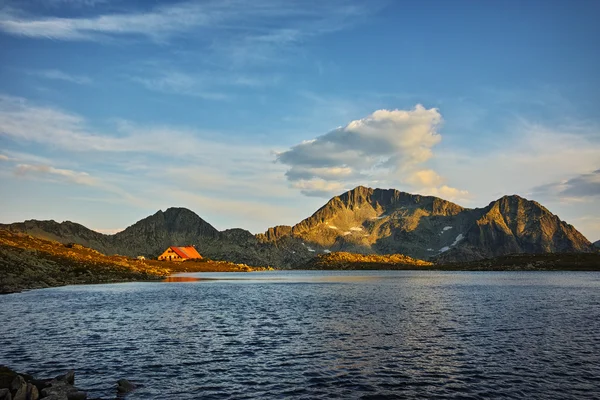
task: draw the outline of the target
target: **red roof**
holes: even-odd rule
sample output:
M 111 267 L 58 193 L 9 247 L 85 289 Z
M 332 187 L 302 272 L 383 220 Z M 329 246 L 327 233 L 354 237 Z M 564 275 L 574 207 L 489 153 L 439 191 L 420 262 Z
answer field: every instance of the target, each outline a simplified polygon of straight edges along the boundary
M 198 258 L 202 258 L 201 256 L 193 246 L 179 247 L 174 246 L 170 246 L 171 249 L 179 256 L 184 259 Z

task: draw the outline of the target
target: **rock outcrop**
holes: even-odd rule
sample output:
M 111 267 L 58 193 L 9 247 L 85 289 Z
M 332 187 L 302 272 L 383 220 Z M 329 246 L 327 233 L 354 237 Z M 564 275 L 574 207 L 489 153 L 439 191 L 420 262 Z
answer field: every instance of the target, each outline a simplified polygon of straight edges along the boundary
M 342 270 L 346 269 L 355 270 L 366 270 L 385 269 L 389 270 L 400 269 L 411 269 L 427 267 L 432 267 L 434 264 L 430 262 L 419 260 L 399 254 L 387 255 L 366 255 L 343 252 L 332 253 L 319 255 L 311 259 L 303 267 L 307 269 L 330 270 Z
M 69 371 L 65 374 L 51 379 L 36 379 L 30 375 L 26 374 L 18 373 L 5 366 L 0 366 L 0 400 L 36 400 L 40 399 L 51 400 L 87 400 L 87 392 L 81 390 L 74 386 L 75 379 L 75 375 L 74 371 Z
M 117 383 L 117 392 L 121 394 L 126 393 L 128 393 L 133 391 L 138 387 L 135 384 L 125 379 L 119 379 Z
M 0 400 L 95 400 L 88 398 L 87 392 L 82 390 L 75 386 L 75 372 L 71 370 L 64 374 L 51 379 L 37 379 L 28 374 L 18 373 L 7 367 L 0 365 Z M 119 379 L 115 387 L 117 398 L 122 398 L 127 393 L 134 391 L 139 386 L 125 379 Z

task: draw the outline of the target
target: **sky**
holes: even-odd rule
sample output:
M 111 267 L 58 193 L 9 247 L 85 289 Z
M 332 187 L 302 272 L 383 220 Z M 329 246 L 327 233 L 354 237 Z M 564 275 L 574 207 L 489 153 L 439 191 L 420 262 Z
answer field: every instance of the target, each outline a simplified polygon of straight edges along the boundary
M 594 241 L 600 240 L 600 97 L 600 1 L 530 1 L 270 0 L 133 1 L 117 0 L 0 0 L 0 223 L 37 219 L 71 220 L 103 233 L 119 231 L 162 208 L 187 207 L 218 229 L 238 227 L 257 233 L 279 224 L 292 225 L 309 216 L 332 197 L 360 185 L 438 196 L 466 207 L 483 207 L 504 195 L 516 194 L 539 202 Z

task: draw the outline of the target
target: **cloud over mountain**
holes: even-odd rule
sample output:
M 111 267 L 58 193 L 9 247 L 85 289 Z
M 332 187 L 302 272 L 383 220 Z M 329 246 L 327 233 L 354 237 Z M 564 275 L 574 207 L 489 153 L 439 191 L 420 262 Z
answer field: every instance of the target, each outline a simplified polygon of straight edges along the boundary
M 314 139 L 305 141 L 286 151 L 277 154 L 277 161 L 290 167 L 285 175 L 293 186 L 309 196 L 329 196 L 343 189 L 362 184 L 371 184 L 383 181 L 390 184 L 400 183 L 422 191 L 440 190 L 445 180 L 434 171 L 423 166 L 433 155 L 432 148 L 441 141 L 441 136 L 438 132 L 438 128 L 442 122 L 442 116 L 436 108 L 427 109 L 418 103 L 412 110 L 379 110 L 362 119 L 353 121 Z
M 534 193 L 544 195 L 552 194 L 557 195 L 563 198 L 580 198 L 600 196 L 600 168 L 590 173 L 581 174 L 570 179 L 562 181 L 539 186 L 534 189 Z

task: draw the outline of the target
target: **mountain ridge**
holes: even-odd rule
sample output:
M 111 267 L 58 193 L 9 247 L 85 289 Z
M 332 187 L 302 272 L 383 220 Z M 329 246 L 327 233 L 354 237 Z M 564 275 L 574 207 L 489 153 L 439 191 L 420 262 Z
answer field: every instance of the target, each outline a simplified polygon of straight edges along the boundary
M 171 245 L 195 245 L 201 253 L 209 258 L 253 265 L 284 267 L 297 267 L 319 254 L 342 251 L 360 254 L 403 254 L 413 258 L 443 262 L 464 262 L 516 253 L 591 252 L 594 246 L 571 225 L 563 221 L 539 203 L 516 195 L 506 195 L 481 208 L 466 208 L 438 197 L 407 193 L 392 189 L 375 189 L 360 186 L 332 198 L 310 216 L 292 226 L 278 225 L 257 234 L 238 228 L 219 231 L 191 210 L 179 207 L 172 207 L 149 216 L 112 235 L 101 234 L 71 221 L 62 222 L 30 220 L 12 224 L 0 224 L 0 228 L 27 233 L 31 235 L 66 243 L 73 242 L 110 254 L 154 257 Z

